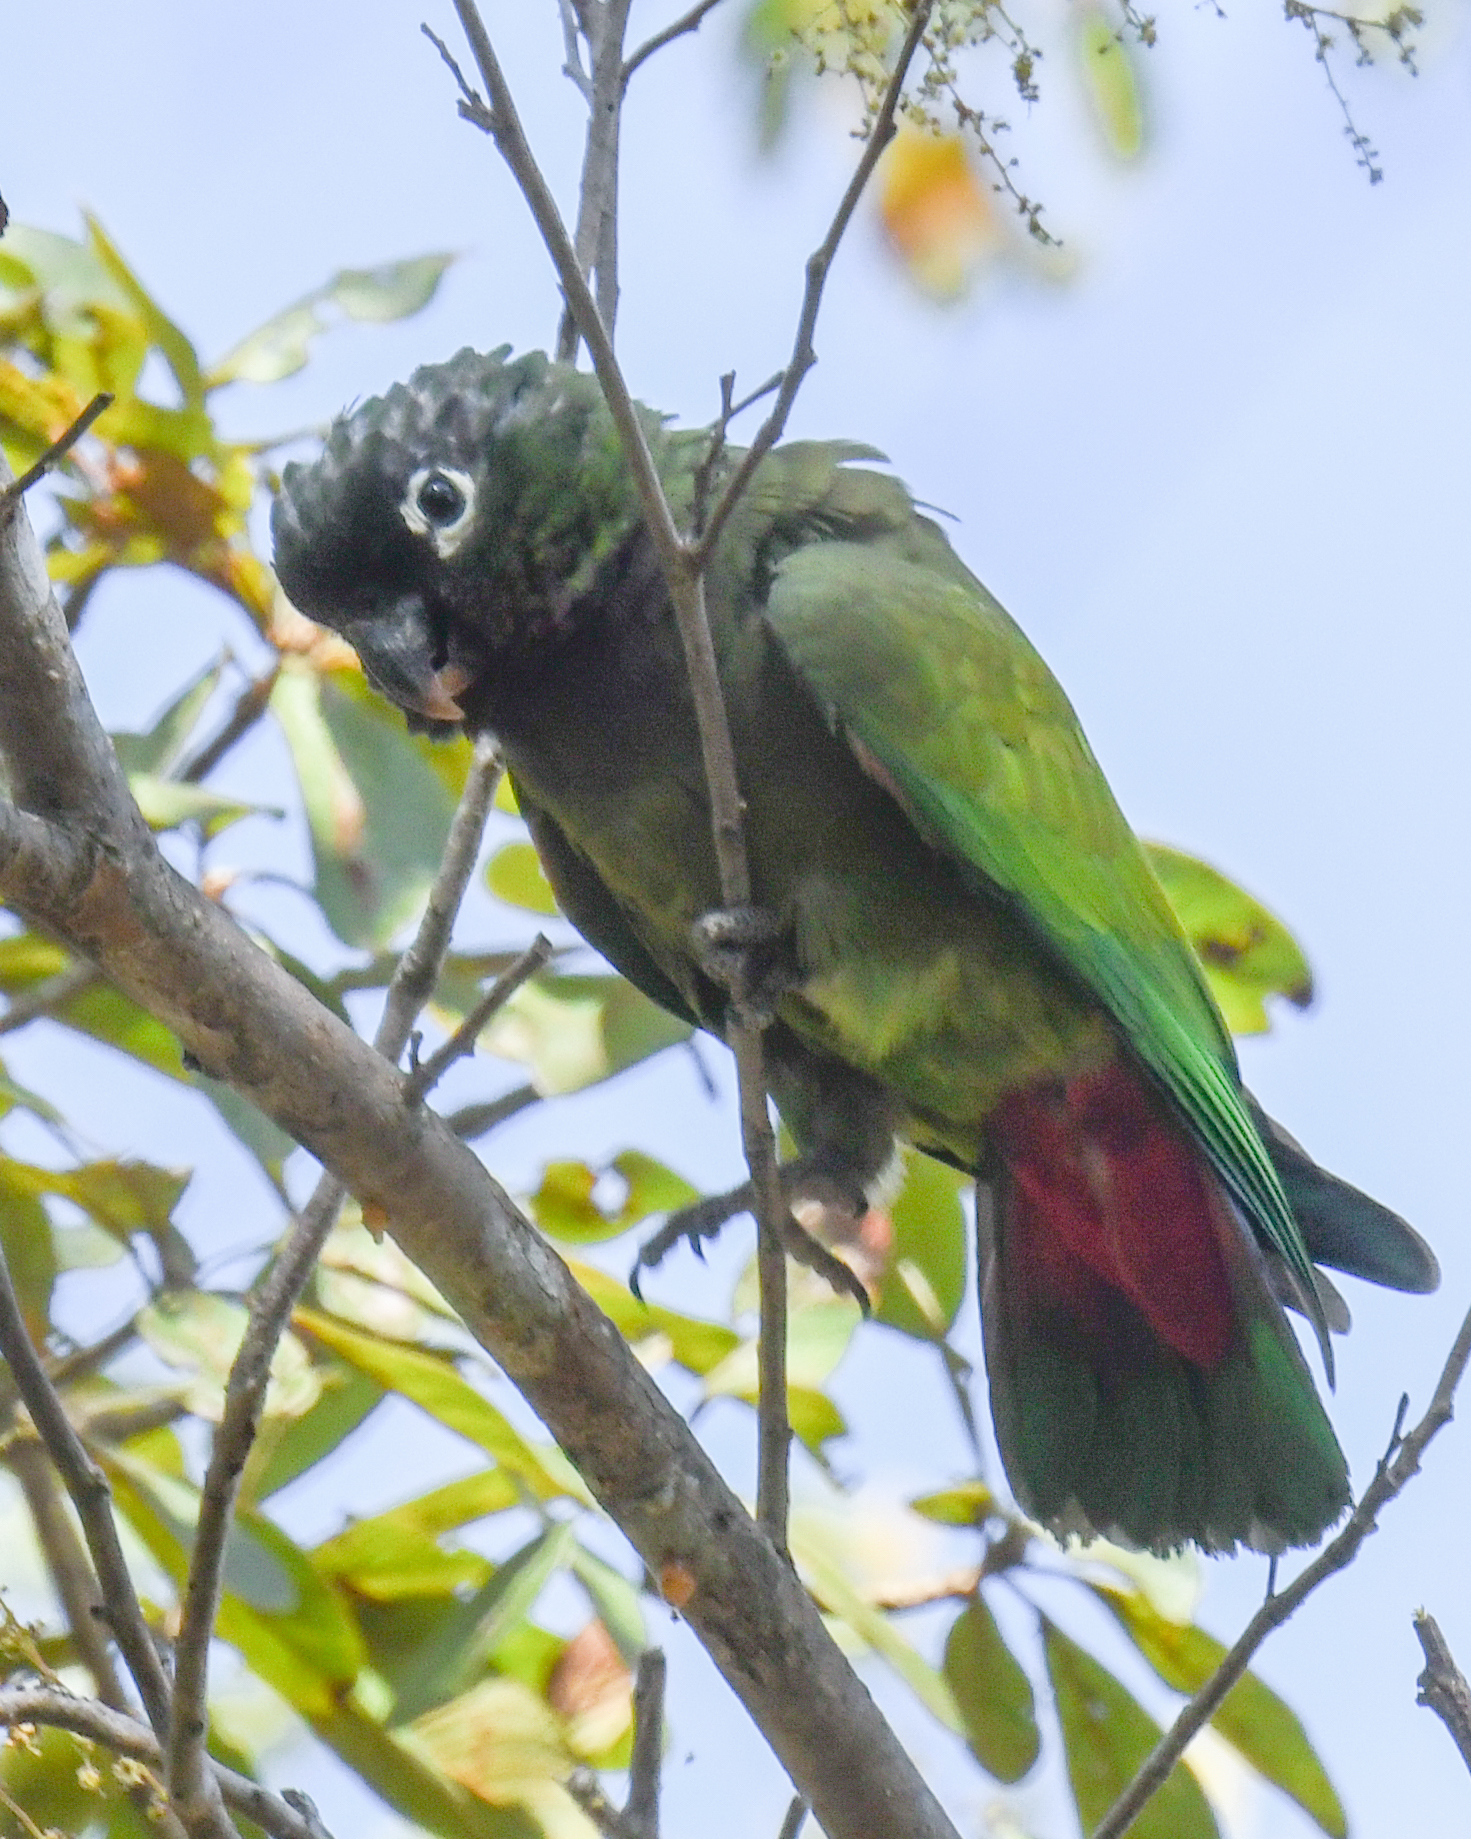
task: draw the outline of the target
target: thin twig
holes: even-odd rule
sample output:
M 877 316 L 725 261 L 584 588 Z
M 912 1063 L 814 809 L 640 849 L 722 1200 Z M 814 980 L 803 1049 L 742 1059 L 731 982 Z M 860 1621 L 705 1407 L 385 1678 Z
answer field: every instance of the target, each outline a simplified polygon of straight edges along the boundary
M 173 1715 L 168 1738 L 168 1788 L 186 1818 L 209 1782 L 206 1699 L 209 1649 L 220 1600 L 225 1545 L 245 1464 L 255 1440 L 276 1347 L 346 1196 L 344 1184 L 324 1173 L 254 1300 L 242 1342 L 228 1377 L 224 1407 L 203 1486 L 175 1656 Z M 493 746 L 483 741 L 477 749 L 420 926 L 391 980 L 373 1045 L 396 1065 L 418 1014 L 437 980 L 456 915 L 473 869 L 501 768 Z
M 1413 1616 L 1413 1625 L 1425 1656 L 1426 1666 L 1417 1679 L 1417 1703 L 1433 1711 L 1443 1722 L 1467 1767 L 1471 1771 L 1471 1688 L 1458 1666 L 1435 1619 L 1422 1609 Z
M 652 56 L 679 37 L 696 32 L 707 15 L 719 4 L 721 0 L 698 0 L 689 11 L 655 34 L 629 56 L 622 69 L 622 82 L 625 89 L 636 70 Z
M 110 1490 L 104 1473 L 90 1458 L 45 1373 L 28 1334 L 5 1259 L 0 1250 L 0 1348 L 37 1433 L 49 1453 L 78 1512 L 116 1641 L 141 1695 L 150 1724 L 161 1737 L 167 1732 L 169 1717 L 169 1684 L 133 1585 L 110 1506 Z
M 8 484 L 0 488 L 0 519 L 5 518 L 33 485 L 37 483 L 59 463 L 115 400 L 109 392 L 98 392 L 57 441 L 53 442 L 32 466 Z
M 780 1830 L 779 1839 L 797 1839 L 810 1811 L 808 1804 L 802 1797 L 798 1796 L 791 1802 Z
M 1401 1440 L 1397 1431 L 1364 1496 L 1340 1532 L 1288 1587 L 1266 1600 L 1210 1679 L 1188 1703 L 1094 1832 L 1093 1839 L 1119 1839 L 1169 1774 L 1190 1740 L 1209 1721 L 1268 1635 L 1285 1622 L 1320 1583 L 1348 1565 L 1377 1524 L 1377 1516 L 1418 1471 L 1421 1457 L 1431 1440 L 1452 1419 L 1454 1394 L 1471 1357 L 1471 1315 L 1469 1311 L 1460 1327 L 1424 1418 Z
M 570 0 L 559 0 L 559 11 L 563 33 L 565 57 L 563 71 L 589 104 L 593 101 L 591 80 L 582 63 L 579 35 L 580 23 L 578 14 Z
M 259 721 L 267 710 L 281 667 L 278 661 L 268 672 L 248 683 L 237 698 L 229 716 L 216 735 L 185 763 L 176 775 L 180 783 L 200 783 Z
M 0 1036 L 14 1031 L 37 1019 L 50 1016 L 68 1001 L 101 981 L 100 973 L 90 964 L 79 962 L 44 980 L 10 1002 L 0 1018 Z
M 0 1728 L 31 1724 L 69 1730 L 79 1737 L 155 1769 L 161 1765 L 162 1753 L 156 1737 L 139 1721 L 90 1699 L 74 1698 L 54 1688 L 25 1687 L 0 1691 Z M 320 1830 L 272 1791 L 210 1759 L 210 1767 L 226 1804 L 276 1839 L 320 1839 Z
M 614 331 L 618 301 L 617 244 L 619 145 L 624 84 L 623 48 L 631 0 L 605 0 L 584 20 L 582 29 L 588 43 L 591 75 L 586 94 L 589 112 L 574 245 L 583 277 L 595 276 L 598 311 L 611 339 Z M 580 337 L 576 319 L 569 304 L 564 311 L 556 345 L 558 361 L 574 362 Z
M 543 1095 L 530 1083 L 512 1089 L 494 1100 L 467 1105 L 445 1116 L 446 1125 L 462 1140 L 472 1141 L 485 1135 L 522 1111 L 542 1101 Z
M 634 1731 L 628 1795 L 624 1810 L 624 1820 L 633 1826 L 640 1839 L 659 1839 L 659 1797 L 664 1735 L 664 1708 L 667 1666 L 663 1649 L 653 1647 L 644 1649 L 639 1658 L 633 1697 Z
M 420 1103 L 456 1061 L 473 1053 L 479 1036 L 487 1024 L 525 982 L 543 968 L 552 955 L 553 947 L 545 935 L 538 934 L 532 943 L 475 1004 L 449 1038 L 429 1057 L 413 1067 L 405 1079 L 405 1097 L 408 1104 Z
M 919 0 L 865 147 L 825 236 L 806 264 L 806 285 L 791 353 L 775 404 L 717 503 L 694 554 L 696 567 L 705 566 L 726 522 L 760 462 L 780 438 L 803 380 L 818 360 L 813 340 L 826 280 L 847 227 L 880 157 L 896 132 L 895 115 L 907 74 L 929 22 L 933 0 Z
M 705 606 L 702 569 L 680 538 L 633 400 L 553 197 L 527 143 L 506 79 L 474 0 L 454 1 L 490 99 L 489 107 L 470 90 L 444 46 L 439 48 L 462 88 L 461 114 L 492 137 L 531 210 L 586 345 L 636 485 L 644 516 L 674 604 L 697 721 L 723 903 L 728 909 L 750 905 L 751 884 L 734 753 Z M 786 1523 L 785 1261 L 779 1250 L 787 1207 L 781 1188 L 766 1093 L 760 1026 L 739 1000 L 732 1002 L 727 1034 L 737 1065 L 744 1151 L 751 1171 L 761 1243 L 762 1317 L 771 1321 L 761 1341 L 762 1410 L 759 1419 L 763 1443 L 757 1516 L 779 1549 L 785 1549 Z
M 7 1451 L 7 1463 L 21 1486 L 39 1544 L 55 1586 L 78 1655 L 93 1677 L 98 1698 L 112 1709 L 126 1713 L 132 1708 L 113 1661 L 103 1599 L 85 1549 L 65 1509 L 49 1455 L 40 1441 L 22 1436 Z

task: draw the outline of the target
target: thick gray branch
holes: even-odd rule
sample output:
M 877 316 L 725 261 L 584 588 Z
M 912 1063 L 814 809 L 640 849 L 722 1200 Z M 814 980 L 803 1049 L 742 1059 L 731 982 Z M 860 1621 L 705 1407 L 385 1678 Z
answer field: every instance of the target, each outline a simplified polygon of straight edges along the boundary
M 471 1332 L 525 1395 L 682 1612 L 767 1737 L 832 1839 L 955 1839 L 954 1830 L 833 1641 L 793 1571 L 748 1516 L 678 1415 L 556 1255 L 442 1120 L 405 1102 L 403 1077 L 243 935 L 230 917 L 170 869 L 129 807 L 110 747 L 90 707 L 25 519 L 0 538 L 0 748 L 19 787 L 93 773 L 105 826 L 80 842 L 12 809 L 0 811 L 0 895 L 35 924 L 59 935 L 176 1032 L 187 1049 L 303 1144 L 364 1203 L 382 1209 L 397 1240 L 462 1314 Z M 39 700 L 51 714 L 45 726 L 23 716 Z M 33 553 L 17 556 L 18 531 Z

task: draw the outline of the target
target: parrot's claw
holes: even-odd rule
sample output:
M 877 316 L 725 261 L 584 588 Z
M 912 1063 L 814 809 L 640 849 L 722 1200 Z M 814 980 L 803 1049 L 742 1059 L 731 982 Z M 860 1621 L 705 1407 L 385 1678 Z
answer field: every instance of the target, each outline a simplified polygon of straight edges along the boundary
M 763 1026 L 774 1019 L 777 1002 L 793 987 L 794 977 L 787 958 L 788 931 L 776 913 L 758 906 L 748 905 L 711 910 L 692 922 L 691 935 L 699 965 L 713 981 L 730 992 L 742 1018 Z

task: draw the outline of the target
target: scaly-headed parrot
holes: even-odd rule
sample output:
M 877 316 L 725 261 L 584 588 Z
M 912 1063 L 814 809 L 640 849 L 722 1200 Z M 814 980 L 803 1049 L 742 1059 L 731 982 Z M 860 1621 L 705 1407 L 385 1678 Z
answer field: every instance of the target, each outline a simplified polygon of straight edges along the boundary
M 1232 1045 L 1194 954 L 1062 691 L 1032 645 L 869 448 L 792 441 L 764 459 L 721 535 L 706 577 L 707 608 L 735 747 L 756 907 L 769 918 L 762 972 L 775 1016 L 765 1037 L 771 1092 L 801 1152 L 787 1183 L 873 1193 L 903 1140 L 976 1174 L 986 1363 L 999 1445 L 1019 1502 L 1046 1526 L 1152 1548 L 1277 1549 L 1313 1541 L 1349 1501 L 1347 1467 L 1282 1307 L 1303 1311 L 1322 1345 L 1341 1306 L 1314 1261 L 1407 1291 L 1435 1286 L 1435 1258 L 1404 1221 L 1319 1168 L 1243 1091 Z M 337 421 L 317 461 L 287 467 L 273 520 L 278 573 L 294 604 L 353 643 L 371 680 L 418 723 L 495 733 L 553 890 L 583 936 L 658 1004 L 723 1036 L 731 994 L 712 968 L 699 922 L 721 906 L 707 795 L 686 668 L 670 600 L 611 419 L 594 379 L 539 355 L 502 351 L 433 365 Z M 707 436 L 674 433 L 647 411 L 644 425 L 676 515 L 689 517 Z

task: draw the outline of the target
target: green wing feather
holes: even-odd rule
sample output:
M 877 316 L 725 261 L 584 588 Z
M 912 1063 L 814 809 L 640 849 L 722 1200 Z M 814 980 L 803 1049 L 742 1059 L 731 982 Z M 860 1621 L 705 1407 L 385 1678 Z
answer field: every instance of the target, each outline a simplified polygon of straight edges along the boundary
M 877 766 L 926 840 L 1014 899 L 1027 921 L 1118 1022 L 1131 1046 L 1180 1107 L 1225 1183 L 1315 1302 L 1310 1261 L 1277 1174 L 1245 1106 L 1230 1038 L 1179 922 L 1112 795 L 1067 698 L 1025 636 L 991 595 L 956 562 L 939 532 L 909 510 L 910 534 L 891 541 L 811 541 L 787 554 L 775 572 L 765 617 L 785 653 L 872 771 Z M 834 479 L 871 480 L 891 495 L 896 484 L 877 475 L 834 472 Z M 1319 1316 L 1315 1323 L 1331 1377 L 1327 1331 Z

